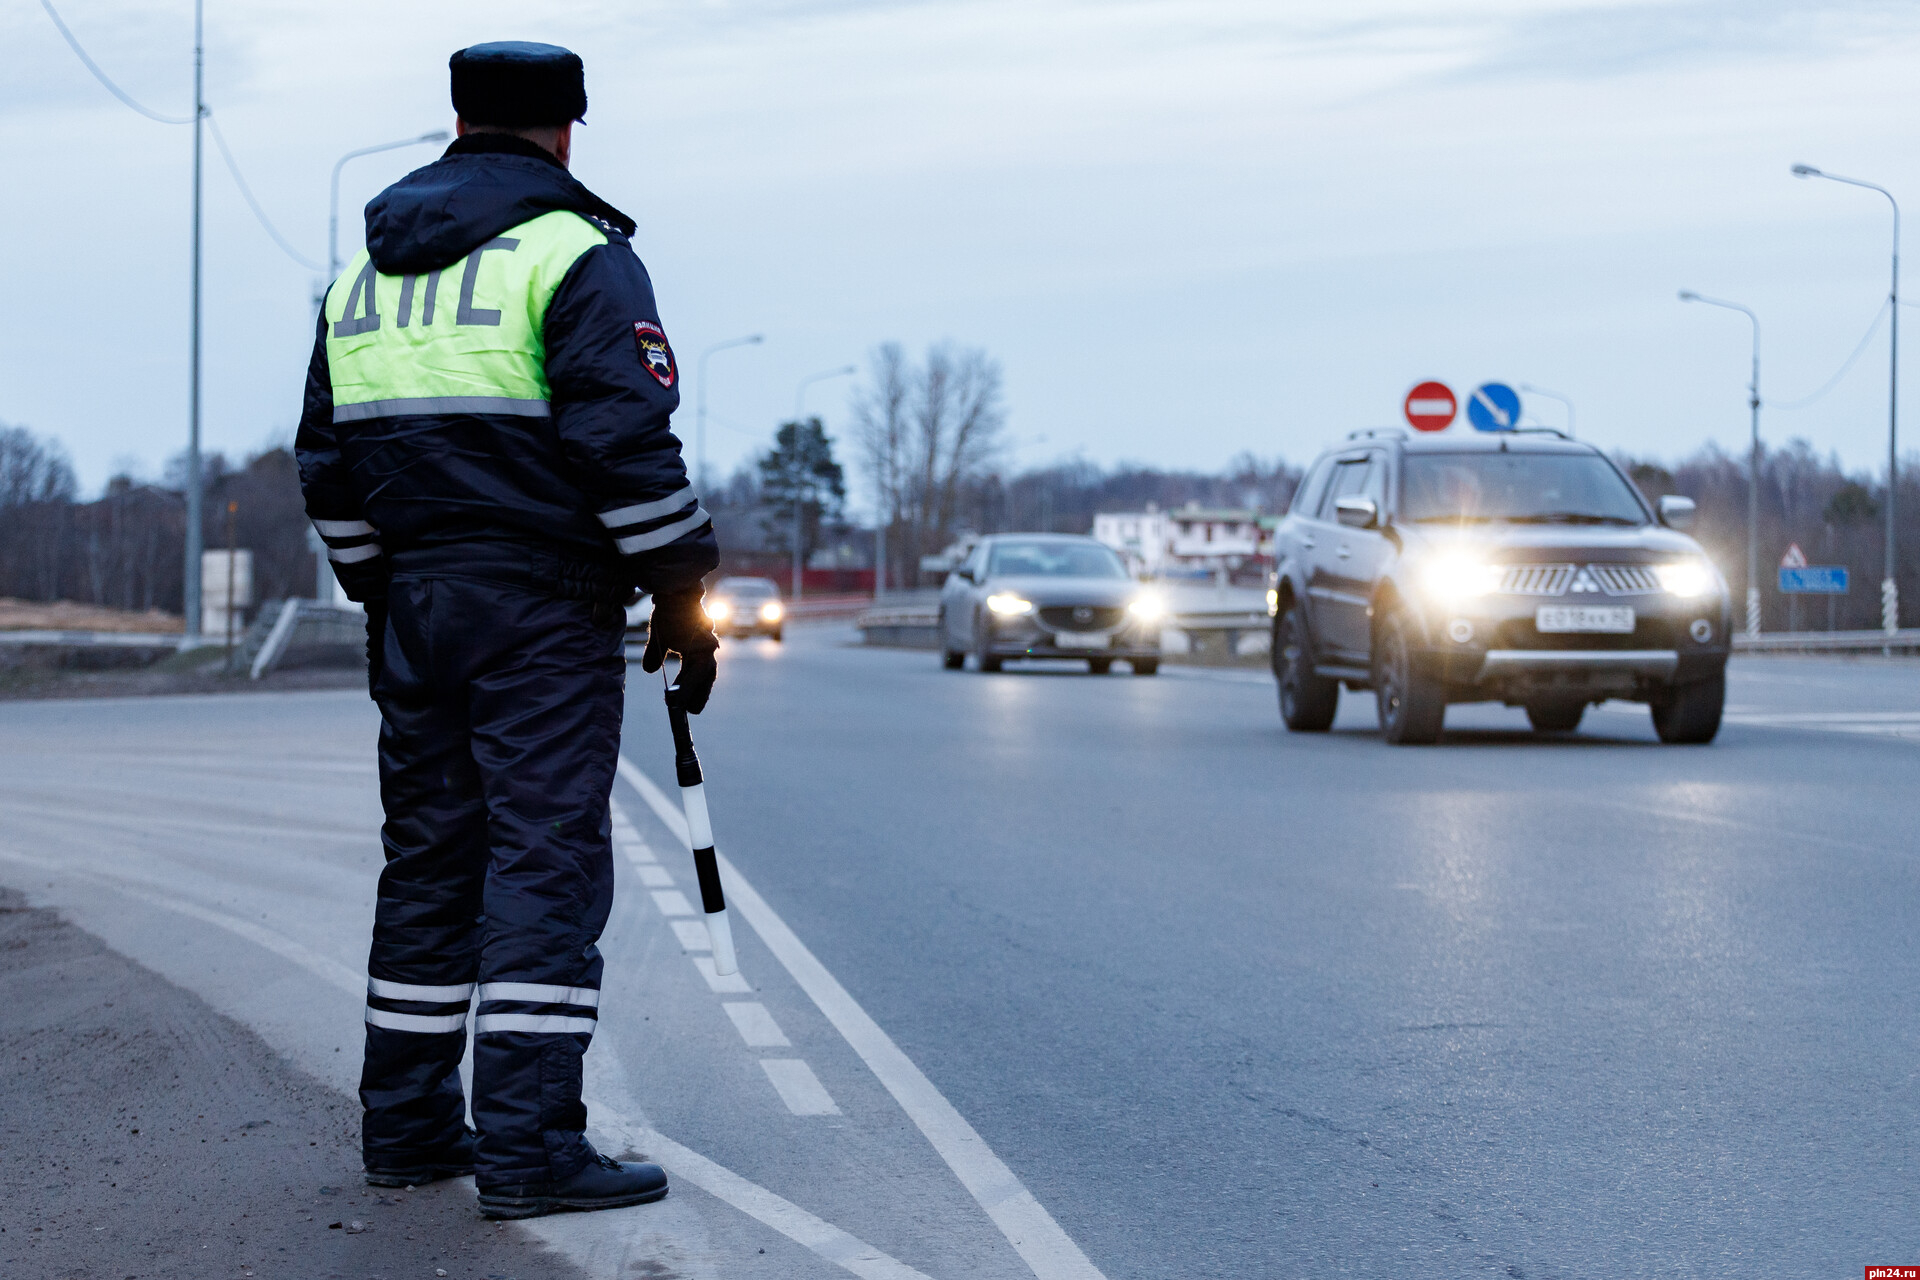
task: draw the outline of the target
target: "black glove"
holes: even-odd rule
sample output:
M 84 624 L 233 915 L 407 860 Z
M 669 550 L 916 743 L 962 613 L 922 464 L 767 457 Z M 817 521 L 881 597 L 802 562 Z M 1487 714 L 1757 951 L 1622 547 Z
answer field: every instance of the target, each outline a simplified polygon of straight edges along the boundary
M 688 714 L 699 714 L 706 704 L 717 676 L 716 652 L 718 645 L 710 620 L 702 607 L 703 590 L 697 587 L 681 591 L 655 594 L 647 644 L 641 662 L 643 672 L 659 671 L 669 651 L 679 654 L 682 664 L 674 687 Z
M 382 597 L 365 603 L 367 635 L 366 647 L 370 693 L 375 693 L 384 668 L 384 638 L 388 614 L 387 600 Z

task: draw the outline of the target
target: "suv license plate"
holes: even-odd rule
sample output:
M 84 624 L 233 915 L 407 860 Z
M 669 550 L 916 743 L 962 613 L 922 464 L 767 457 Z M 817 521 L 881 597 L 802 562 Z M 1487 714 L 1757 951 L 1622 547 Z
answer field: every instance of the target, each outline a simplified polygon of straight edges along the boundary
M 1536 612 L 1536 629 L 1541 633 L 1598 633 L 1631 634 L 1635 627 L 1634 608 L 1623 606 L 1598 607 L 1590 606 L 1542 606 Z
M 1110 638 L 1107 634 L 1091 633 L 1059 632 L 1054 635 L 1055 646 L 1064 649 L 1105 649 L 1109 647 Z

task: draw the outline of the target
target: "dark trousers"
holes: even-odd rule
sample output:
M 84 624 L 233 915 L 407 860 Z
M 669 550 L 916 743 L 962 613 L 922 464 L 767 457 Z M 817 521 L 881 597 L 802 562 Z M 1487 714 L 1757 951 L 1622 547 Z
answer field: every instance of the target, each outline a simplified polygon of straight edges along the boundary
M 614 888 L 608 811 L 623 712 L 624 621 L 619 610 L 483 580 L 397 575 L 391 585 L 382 662 L 372 690 L 382 713 L 379 753 L 385 855 L 370 955 L 366 1053 L 361 1088 L 364 1154 L 370 1166 L 400 1166 L 458 1138 L 466 1120 L 460 1073 L 469 998 L 476 994 L 473 1117 L 479 1136 L 476 1173 L 482 1187 L 569 1177 L 587 1161 L 581 1063 L 597 1018 L 602 962 L 596 943 L 609 915 Z

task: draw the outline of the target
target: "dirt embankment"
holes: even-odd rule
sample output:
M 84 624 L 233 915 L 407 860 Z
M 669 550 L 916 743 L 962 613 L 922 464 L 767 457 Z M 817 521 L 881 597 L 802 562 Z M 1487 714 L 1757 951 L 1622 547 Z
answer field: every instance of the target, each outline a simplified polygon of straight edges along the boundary
M 0 596 L 0 631 L 33 630 L 99 631 L 125 633 L 180 634 L 183 629 L 182 618 L 156 609 L 144 611 L 124 610 L 69 601 L 35 602 Z

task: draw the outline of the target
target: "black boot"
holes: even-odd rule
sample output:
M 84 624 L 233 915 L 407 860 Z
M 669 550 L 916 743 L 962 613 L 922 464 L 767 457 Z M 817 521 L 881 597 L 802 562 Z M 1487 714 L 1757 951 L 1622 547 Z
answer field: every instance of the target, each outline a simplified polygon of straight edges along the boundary
M 380 1164 L 366 1163 L 365 1180 L 370 1185 L 381 1187 L 401 1187 L 421 1185 L 445 1178 L 471 1175 L 474 1171 L 474 1147 L 476 1136 L 472 1130 L 464 1130 L 459 1138 L 448 1146 L 413 1157 L 383 1157 Z
M 488 1218 L 511 1219 L 530 1218 L 563 1211 L 587 1211 L 635 1205 L 658 1200 L 668 1193 L 668 1178 L 657 1164 L 638 1162 L 621 1162 L 596 1152 L 584 1167 L 569 1178 L 555 1181 L 483 1187 L 479 1192 L 480 1212 Z

